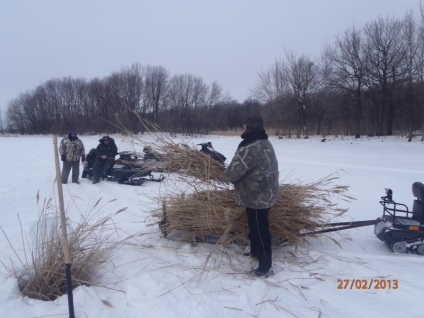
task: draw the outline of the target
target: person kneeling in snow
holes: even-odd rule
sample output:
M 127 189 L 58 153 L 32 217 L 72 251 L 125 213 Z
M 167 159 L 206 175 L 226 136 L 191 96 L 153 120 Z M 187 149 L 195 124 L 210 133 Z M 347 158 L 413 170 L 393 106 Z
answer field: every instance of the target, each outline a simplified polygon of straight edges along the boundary
M 99 144 L 96 149 L 96 159 L 93 168 L 93 184 L 99 183 L 100 177 L 106 177 L 112 168 L 115 162 L 115 157 L 117 154 L 117 147 L 115 143 L 114 139 L 106 135 L 99 140 Z
M 239 145 L 237 150 L 230 164 L 219 177 L 223 182 L 230 182 L 234 184 L 237 204 L 245 206 L 246 210 L 249 230 L 250 250 L 250 255 L 258 260 L 259 266 L 250 273 L 259 277 L 266 277 L 273 274 L 272 268 L 272 259 L 271 240 L 268 217 L 270 209 L 278 199 L 279 181 L 278 161 L 277 161 L 274 150 L 265 131 L 262 117 L 258 116 L 251 116 L 245 122 L 245 132 L 240 136 L 243 140 Z

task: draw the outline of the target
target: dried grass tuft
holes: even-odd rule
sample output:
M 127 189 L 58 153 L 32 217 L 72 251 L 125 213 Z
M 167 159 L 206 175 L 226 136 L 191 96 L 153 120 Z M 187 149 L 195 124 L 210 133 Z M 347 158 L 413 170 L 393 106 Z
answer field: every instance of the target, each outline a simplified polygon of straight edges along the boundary
M 32 230 L 33 241 L 28 244 L 28 237 L 22 233 L 24 249 L 24 256 L 20 257 L 11 244 L 19 262 L 10 259 L 11 265 L 3 264 L 10 275 L 17 278 L 21 294 L 39 300 L 53 300 L 67 292 L 65 270 L 65 261 L 63 255 L 59 215 L 55 208 L 51 206 L 51 199 L 44 203 L 36 228 Z M 96 285 L 99 279 L 102 268 L 109 263 L 113 251 L 117 244 L 110 239 L 116 230 L 110 216 L 98 218 L 94 214 L 87 213 L 73 228 L 68 226 L 68 236 L 71 264 L 73 288 L 83 285 Z

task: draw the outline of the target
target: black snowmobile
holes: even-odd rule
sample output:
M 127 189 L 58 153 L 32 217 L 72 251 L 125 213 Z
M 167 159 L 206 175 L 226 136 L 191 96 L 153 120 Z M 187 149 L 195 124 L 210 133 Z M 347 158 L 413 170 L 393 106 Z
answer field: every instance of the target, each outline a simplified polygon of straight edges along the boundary
M 211 142 L 206 142 L 208 143 L 201 143 L 197 145 L 201 146 L 201 150 L 200 151 L 211 157 L 213 159 L 224 164 L 226 157 L 222 154 L 215 150 L 212 145 Z
M 114 163 L 112 167 L 105 174 L 102 178 L 108 181 L 114 181 L 121 184 L 138 185 L 136 186 L 142 185 L 144 181 L 153 181 L 160 182 L 166 177 L 161 174 L 159 178 L 155 178 L 151 173 L 153 170 L 144 166 L 144 160 L 137 157 L 136 153 L 129 151 L 118 152 L 119 158 Z M 86 158 L 87 164 L 82 173 L 82 178 L 92 179 L 93 173 L 93 168 L 96 158 L 96 148 L 91 149 Z
M 420 255 L 424 255 L 424 184 L 420 182 L 415 182 L 412 186 L 412 191 L 415 198 L 411 212 L 405 204 L 393 201 L 393 191 L 390 189 L 386 189 L 386 195 L 382 197 L 380 203 L 383 207 L 383 213 L 382 217 L 378 218 L 374 230 L 375 235 L 389 247 L 393 252 L 400 253 L 414 252 Z

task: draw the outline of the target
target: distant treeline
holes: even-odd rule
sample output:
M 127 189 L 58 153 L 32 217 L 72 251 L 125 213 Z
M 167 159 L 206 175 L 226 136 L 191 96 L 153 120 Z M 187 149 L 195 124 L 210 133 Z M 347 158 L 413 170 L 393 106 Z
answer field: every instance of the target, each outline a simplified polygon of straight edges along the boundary
M 424 131 L 424 17 L 421 5 L 419 18 L 407 13 L 402 19 L 380 18 L 367 24 L 362 29 L 350 28 L 336 38 L 334 43 L 325 47 L 321 56 L 314 59 L 306 55 L 298 55 L 287 51 L 266 70 L 259 72 L 257 84 L 251 91 L 251 98 L 241 103 L 223 94 L 223 88 L 216 82 L 208 84 L 200 77 L 188 74 L 171 76 L 168 70 L 161 66 L 132 65 L 101 79 L 97 78 L 91 80 L 68 78 L 48 80 L 33 90 L 22 94 L 10 102 L 6 114 L 7 130 L 25 134 L 58 133 L 73 127 L 81 132 L 114 132 L 120 130 L 114 125 L 123 125 L 133 133 L 145 130 L 138 117 L 157 125 L 161 131 L 192 134 L 240 128 L 247 115 L 258 112 L 262 114 L 268 128 L 274 128 L 278 134 L 308 137 L 310 133 L 320 135 L 337 134 L 361 136 L 366 135 L 391 135 L 395 133 L 412 135 L 414 131 Z

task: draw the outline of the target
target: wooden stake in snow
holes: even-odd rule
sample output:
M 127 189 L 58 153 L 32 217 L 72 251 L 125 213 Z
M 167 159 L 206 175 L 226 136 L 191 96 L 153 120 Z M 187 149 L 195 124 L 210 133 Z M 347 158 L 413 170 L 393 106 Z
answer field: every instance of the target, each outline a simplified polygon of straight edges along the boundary
M 62 244 L 63 248 L 65 263 L 66 282 L 67 288 L 68 300 L 69 318 L 75 318 L 74 309 L 72 287 L 72 281 L 71 268 L 69 246 L 67 234 L 66 221 L 63 194 L 62 183 L 59 158 L 57 146 L 57 136 L 53 136 L 54 151 L 56 171 L 56 179 L 58 192 L 60 213 L 61 217 Z

